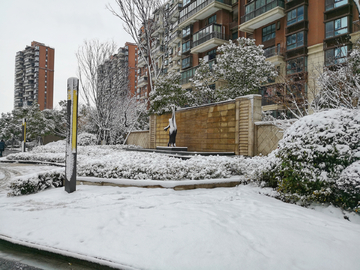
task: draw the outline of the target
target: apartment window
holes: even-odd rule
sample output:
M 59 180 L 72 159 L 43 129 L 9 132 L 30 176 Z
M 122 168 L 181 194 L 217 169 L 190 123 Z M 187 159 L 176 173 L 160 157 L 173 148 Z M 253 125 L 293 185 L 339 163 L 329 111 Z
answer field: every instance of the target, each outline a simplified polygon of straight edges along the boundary
M 182 36 L 183 38 L 190 35 L 191 34 L 191 30 L 190 26 L 185 27 L 182 31 Z
M 181 73 L 181 83 L 183 84 L 188 82 L 190 78 L 192 78 L 193 77 L 195 73 L 195 69 L 193 68 L 191 69 L 190 69 Z
M 287 24 L 288 26 L 294 24 L 303 20 L 304 20 L 304 6 L 302 6 L 288 12 L 287 17 Z
M 275 38 L 276 24 L 272 24 L 272 25 L 265 27 L 262 29 L 262 42 L 264 42 Z
M 325 25 L 325 32 L 326 30 L 325 36 L 326 38 L 330 38 L 336 36 L 337 36 L 348 33 L 348 18 L 346 17 L 342 17 L 342 18 L 334 20 L 334 21 L 327 22 Z
M 286 70 L 286 74 L 288 75 L 297 73 L 304 72 L 306 71 L 307 61 L 306 57 L 301 57 L 287 61 Z
M 335 48 L 328 50 L 325 51 L 325 62 L 326 66 L 340 64 L 345 62 L 347 57 L 348 52 L 348 48 L 347 46 L 343 46 L 341 47 Z
M 255 9 L 255 2 L 251 2 L 253 3 L 247 5 L 245 10 L 245 14 L 247 14 L 254 11 Z
M 287 37 L 287 50 L 289 50 L 304 46 L 304 33 L 303 31 L 294 34 Z
M 232 33 L 232 40 L 234 40 L 238 38 L 238 31 L 236 31 Z
M 182 51 L 183 53 L 189 51 L 190 49 L 190 41 L 187 42 L 182 44 Z
M 216 14 L 215 14 L 209 18 L 208 19 L 208 24 L 216 23 Z
M 183 6 L 185 6 L 191 2 L 191 0 L 184 0 L 183 2 Z
M 348 0 L 326 0 L 325 5 L 325 10 L 327 11 L 344 5 L 348 4 Z
M 189 56 L 188 58 L 182 59 L 182 69 L 183 69 L 187 68 L 191 66 L 191 59 Z

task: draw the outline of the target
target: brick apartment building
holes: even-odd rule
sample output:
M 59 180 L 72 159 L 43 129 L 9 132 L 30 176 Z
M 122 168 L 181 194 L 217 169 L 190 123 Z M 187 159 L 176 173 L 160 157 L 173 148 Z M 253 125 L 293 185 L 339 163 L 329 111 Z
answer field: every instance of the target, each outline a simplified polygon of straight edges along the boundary
M 53 108 L 53 95 L 54 73 L 54 48 L 45 45 L 45 44 L 33 41 L 30 46 L 26 46 L 25 50 L 16 53 L 15 66 L 15 77 L 14 100 L 14 109 L 31 106 L 37 102 L 40 106 L 40 110 Z
M 98 75 L 98 83 L 102 83 L 97 87 L 101 87 L 105 89 L 112 89 L 118 91 L 125 90 L 130 92 L 131 96 L 135 95 L 137 84 L 136 78 L 137 56 L 137 47 L 134 43 L 126 42 L 124 47 L 119 47 L 117 54 L 112 55 L 109 59 L 99 66 Z M 122 92 L 121 94 L 127 94 L 127 92 Z
M 359 13 L 354 0 L 210 0 L 170 0 L 162 9 L 155 12 L 152 23 L 157 23 L 153 34 L 152 53 L 156 58 L 156 66 L 164 74 L 171 70 L 181 71 L 181 83 L 183 88 L 190 90 L 192 86 L 189 81 L 194 75 L 196 69 L 201 59 L 205 59 L 210 65 L 216 61 L 217 47 L 225 43 L 230 39 L 234 40 L 240 37 L 254 38 L 257 44 L 263 44 L 267 60 L 273 63 L 281 75 L 275 81 L 271 81 L 259 90 L 263 97 L 262 104 L 265 111 L 282 109 L 271 100 L 274 91 L 269 91 L 280 82 L 279 78 L 296 77 L 304 79 L 301 91 L 307 93 L 308 87 L 314 87 L 311 82 L 306 79 L 313 75 L 316 68 L 341 63 L 349 53 L 353 44 L 360 36 Z M 145 61 L 139 60 L 137 76 L 137 96 L 141 99 L 147 98 L 149 93 L 149 84 Z M 220 87 L 219 82 L 212 87 Z M 309 93 L 308 98 L 312 98 Z

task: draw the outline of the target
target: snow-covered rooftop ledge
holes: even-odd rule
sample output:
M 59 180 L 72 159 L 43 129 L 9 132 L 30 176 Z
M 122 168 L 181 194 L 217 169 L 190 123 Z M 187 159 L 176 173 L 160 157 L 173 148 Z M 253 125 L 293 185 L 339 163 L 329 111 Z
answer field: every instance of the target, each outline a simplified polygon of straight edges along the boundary
M 181 190 L 201 188 L 231 187 L 238 185 L 241 181 L 243 177 L 236 176 L 228 178 L 211 179 L 197 180 L 181 180 L 177 181 L 155 180 L 143 180 L 121 179 L 110 179 L 91 177 L 85 177 L 77 176 L 77 185 L 91 185 L 108 186 L 131 187 L 156 188 L 171 188 L 177 190 Z

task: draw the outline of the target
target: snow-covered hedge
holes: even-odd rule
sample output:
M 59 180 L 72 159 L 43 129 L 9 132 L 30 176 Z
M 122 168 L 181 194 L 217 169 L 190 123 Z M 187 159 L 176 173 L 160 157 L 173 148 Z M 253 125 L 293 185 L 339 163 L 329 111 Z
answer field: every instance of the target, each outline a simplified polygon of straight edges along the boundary
M 78 175 L 85 176 L 90 176 L 108 178 L 146 179 L 161 180 L 205 179 L 216 178 L 226 178 L 235 175 L 241 175 L 243 168 L 247 166 L 241 161 L 246 160 L 242 157 L 232 158 L 231 157 L 211 156 L 207 157 L 201 156 L 196 156 L 188 160 L 184 160 L 155 153 L 121 152 L 106 155 L 101 158 L 94 156 L 81 161 L 78 167 Z
M 11 190 L 8 194 L 8 196 L 17 196 L 36 193 L 45 189 L 53 187 L 62 187 L 65 179 L 65 173 L 63 168 L 61 169 L 57 169 L 47 172 L 39 173 L 15 178 L 10 184 L 10 188 Z
M 360 197 L 359 189 L 352 185 L 356 182 L 346 181 L 346 172 L 352 168 L 345 169 L 358 160 L 360 160 L 360 110 L 337 109 L 321 112 L 307 116 L 297 121 L 285 132 L 284 137 L 279 143 L 279 147 L 276 151 L 276 157 L 268 170 L 264 174 L 262 179 L 267 181 L 270 186 L 276 186 L 279 192 L 292 195 L 284 196 L 284 200 L 323 201 L 330 202 L 344 207 L 357 208 Z M 349 200 L 354 197 L 358 198 L 354 200 Z M 344 188 L 344 183 L 346 183 L 347 188 Z
M 89 133 L 84 132 L 79 134 L 77 140 L 78 138 L 78 144 L 79 146 L 83 146 L 96 145 L 97 143 L 97 139 L 96 135 Z

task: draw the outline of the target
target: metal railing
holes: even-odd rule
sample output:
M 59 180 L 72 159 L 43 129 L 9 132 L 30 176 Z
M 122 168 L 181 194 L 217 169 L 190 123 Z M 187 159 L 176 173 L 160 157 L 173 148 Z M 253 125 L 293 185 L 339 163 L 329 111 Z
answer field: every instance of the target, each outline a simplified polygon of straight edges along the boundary
M 181 17 L 180 16 L 179 23 L 181 23 L 185 21 L 192 16 L 209 5 L 214 2 L 219 2 L 228 5 L 232 5 L 230 0 L 207 0 L 198 6 Z
M 283 8 L 285 7 L 284 2 L 284 0 L 274 0 L 269 3 L 258 8 L 254 7 L 256 8 L 254 10 L 247 13 L 243 16 L 241 18 L 241 23 L 247 22 L 248 21 L 268 11 L 277 7 L 281 7 Z M 255 3 L 256 2 L 252 2 L 247 5 L 254 5 Z
M 228 40 L 227 36 L 224 34 L 226 33 L 212 32 L 204 36 L 196 41 L 193 42 L 192 47 L 193 48 L 211 39 L 216 38 L 226 40 Z
M 264 56 L 267 58 L 277 55 L 280 56 L 285 56 L 285 49 L 282 47 L 273 46 L 273 47 L 268 48 L 264 49 Z

